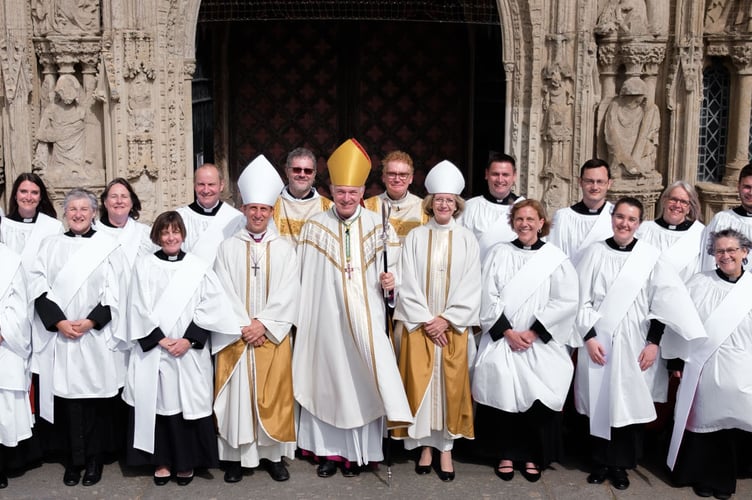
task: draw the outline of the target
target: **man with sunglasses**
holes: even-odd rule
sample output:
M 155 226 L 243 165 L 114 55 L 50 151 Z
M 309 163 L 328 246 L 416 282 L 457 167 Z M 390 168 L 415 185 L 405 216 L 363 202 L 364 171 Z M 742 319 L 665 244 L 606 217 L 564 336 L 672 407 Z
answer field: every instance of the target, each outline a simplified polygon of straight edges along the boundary
M 383 203 L 388 203 L 391 208 L 389 221 L 403 243 L 409 231 L 427 222 L 428 219 L 422 208 L 423 199 L 407 191 L 413 180 L 414 167 L 413 161 L 409 154 L 402 151 L 392 151 L 385 156 L 382 161 L 382 181 L 386 188 L 384 193 L 365 199 L 364 207 L 381 215 Z
M 706 249 L 711 233 L 726 229 L 733 229 L 752 239 L 752 162 L 741 168 L 737 188 L 741 204 L 737 207 L 719 212 L 712 219 L 703 232 L 701 253 L 703 257 L 701 265 L 703 272 L 716 269 L 715 257 L 707 253 Z M 752 266 L 747 262 L 743 266 L 746 271 L 752 270 Z
M 318 213 L 326 211 L 331 207 L 332 203 L 328 198 L 321 196 L 313 186 L 315 180 L 317 159 L 313 152 L 303 147 L 299 147 L 292 150 L 287 156 L 285 170 L 288 183 L 283 189 L 274 207 L 274 222 L 280 237 L 297 246 L 298 239 L 302 226 L 309 218 Z

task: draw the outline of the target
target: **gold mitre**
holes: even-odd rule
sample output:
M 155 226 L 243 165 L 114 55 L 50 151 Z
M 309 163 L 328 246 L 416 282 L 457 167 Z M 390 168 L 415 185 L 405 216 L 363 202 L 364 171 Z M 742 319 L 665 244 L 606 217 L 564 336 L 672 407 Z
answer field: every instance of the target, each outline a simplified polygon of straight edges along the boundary
M 357 187 L 364 186 L 370 172 L 371 166 L 371 161 L 368 155 L 364 149 L 356 140 L 351 138 L 346 141 L 335 150 L 329 158 L 327 162 L 331 183 L 338 186 L 350 186 Z

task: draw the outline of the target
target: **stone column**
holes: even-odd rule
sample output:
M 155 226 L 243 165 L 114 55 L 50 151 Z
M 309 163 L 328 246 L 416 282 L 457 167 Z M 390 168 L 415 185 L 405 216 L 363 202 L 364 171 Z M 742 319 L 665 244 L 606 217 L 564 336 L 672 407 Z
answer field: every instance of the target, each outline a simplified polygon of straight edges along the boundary
M 729 124 L 729 142 L 727 148 L 727 162 L 723 182 L 726 186 L 735 186 L 738 181 L 738 176 L 741 168 L 749 162 L 749 149 L 750 111 L 749 104 L 752 100 L 752 42 L 742 45 L 733 46 L 730 51 L 731 59 L 738 71 L 736 77 L 736 84 L 733 89 L 732 103 Z

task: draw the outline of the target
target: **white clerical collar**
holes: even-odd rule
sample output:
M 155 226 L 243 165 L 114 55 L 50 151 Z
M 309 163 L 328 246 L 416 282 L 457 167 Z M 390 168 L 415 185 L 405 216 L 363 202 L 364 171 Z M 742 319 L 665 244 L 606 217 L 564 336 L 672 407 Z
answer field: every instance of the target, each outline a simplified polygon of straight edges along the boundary
M 179 259 L 179 255 L 175 254 L 177 255 L 167 255 L 167 260 L 170 261 L 176 261 Z
M 205 207 L 197 200 L 196 203 L 205 213 L 210 213 L 214 211 L 221 201 L 219 199 L 213 206 L 209 208 Z
M 34 218 L 23 218 L 22 221 L 24 223 L 32 223 L 34 220 Z
M 406 203 L 408 196 L 409 192 L 407 190 L 402 197 L 398 199 L 393 199 L 386 191 L 384 194 L 384 200 L 389 202 L 393 209 L 398 212 L 401 209 L 400 204 Z

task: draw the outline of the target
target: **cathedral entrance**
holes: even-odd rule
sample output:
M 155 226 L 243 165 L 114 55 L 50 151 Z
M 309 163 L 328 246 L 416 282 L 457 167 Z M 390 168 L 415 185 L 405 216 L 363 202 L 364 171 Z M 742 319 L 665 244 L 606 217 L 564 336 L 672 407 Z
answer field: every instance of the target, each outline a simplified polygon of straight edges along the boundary
M 420 194 L 426 170 L 444 158 L 455 162 L 465 173 L 468 180 L 467 196 L 481 189 L 486 158 L 490 150 L 503 150 L 505 89 L 501 53 L 501 33 L 495 1 L 473 3 L 491 6 L 495 15 L 480 21 L 469 12 L 462 15 L 473 22 L 458 19 L 428 19 L 426 10 L 411 14 L 413 19 L 381 19 L 357 6 L 363 2 L 340 2 L 354 5 L 353 10 L 335 12 L 337 19 L 322 18 L 321 11 L 309 10 L 305 20 L 300 12 L 286 16 L 293 19 L 263 20 L 236 11 L 217 21 L 216 1 L 201 3 L 196 46 L 197 69 L 193 86 L 194 143 L 195 161 L 226 162 L 231 179 L 235 180 L 244 166 L 261 152 L 281 169 L 288 151 L 298 146 L 308 146 L 319 158 L 319 186 L 328 182 L 324 160 L 345 139 L 352 136 L 362 143 L 371 156 L 375 167 L 388 151 L 400 148 L 413 156 L 416 168 L 414 188 Z M 370 189 L 379 190 L 379 173 L 374 169 Z M 260 2 L 292 7 L 295 2 Z

